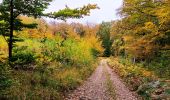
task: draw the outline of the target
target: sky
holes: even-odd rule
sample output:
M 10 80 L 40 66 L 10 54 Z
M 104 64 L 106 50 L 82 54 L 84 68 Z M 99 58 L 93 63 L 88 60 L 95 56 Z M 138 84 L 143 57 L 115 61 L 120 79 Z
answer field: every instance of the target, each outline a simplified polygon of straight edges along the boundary
M 71 8 L 83 7 L 81 6 L 86 5 L 90 3 L 91 4 L 97 4 L 100 8 L 101 9 L 92 10 L 90 16 L 87 16 L 83 18 L 79 19 L 70 19 L 66 21 L 71 22 L 88 23 L 86 22 L 91 23 L 101 23 L 103 21 L 109 21 L 119 19 L 119 17 L 116 13 L 118 12 L 116 11 L 120 6 L 121 8 L 122 2 L 124 0 L 53 0 L 48 8 L 45 12 L 50 12 L 59 11 L 57 10 L 65 8 L 65 4 L 66 5 Z M 54 21 L 54 19 L 50 19 L 46 18 L 47 21 Z M 1 3 L 3 1 L 1 0 L 0 0 Z

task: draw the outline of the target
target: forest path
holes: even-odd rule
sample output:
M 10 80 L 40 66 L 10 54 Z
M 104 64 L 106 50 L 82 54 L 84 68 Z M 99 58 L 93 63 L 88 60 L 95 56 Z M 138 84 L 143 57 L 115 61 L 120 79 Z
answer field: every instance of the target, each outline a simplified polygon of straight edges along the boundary
M 102 59 L 100 63 L 98 67 L 97 67 L 95 71 L 92 75 L 83 85 L 76 89 L 73 93 L 69 94 L 67 98 L 64 99 L 66 100 L 138 100 L 133 94 L 133 93 L 129 91 L 129 90 L 123 83 L 117 74 L 114 72 L 112 70 L 107 64 L 107 60 L 106 59 Z

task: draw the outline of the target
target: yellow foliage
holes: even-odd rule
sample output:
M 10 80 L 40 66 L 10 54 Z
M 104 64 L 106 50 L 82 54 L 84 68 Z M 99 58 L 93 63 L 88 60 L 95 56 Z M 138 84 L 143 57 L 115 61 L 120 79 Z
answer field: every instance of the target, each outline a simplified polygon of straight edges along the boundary
M 5 59 L 7 56 L 8 48 L 7 43 L 3 37 L 1 35 L 0 38 L 0 61 L 2 61 L 4 57 Z
M 17 17 L 23 21 L 21 22 L 28 24 L 37 23 L 39 21 L 35 19 L 36 18 L 24 16 L 22 16 Z
M 120 76 L 125 77 L 131 73 L 134 73 L 136 75 L 143 76 L 149 78 L 155 78 L 156 77 L 153 72 L 147 70 L 143 68 L 137 67 L 139 66 L 127 64 L 128 65 L 121 65 L 123 64 L 119 63 L 119 59 L 118 58 L 114 58 L 110 60 L 109 61 L 109 65 L 113 66 L 116 72 L 118 72 Z
M 124 35 L 126 36 L 123 36 L 124 41 L 129 42 L 127 41 L 132 41 L 134 37 L 129 35 Z
M 84 40 L 87 44 L 89 42 L 90 43 L 90 47 L 93 48 L 94 48 L 100 52 L 103 52 L 104 50 L 102 46 L 101 45 L 101 41 L 99 42 L 98 38 L 97 38 L 93 36 L 89 37 L 85 37 Z
M 143 76 L 148 77 L 152 76 L 152 73 L 150 71 L 142 70 Z

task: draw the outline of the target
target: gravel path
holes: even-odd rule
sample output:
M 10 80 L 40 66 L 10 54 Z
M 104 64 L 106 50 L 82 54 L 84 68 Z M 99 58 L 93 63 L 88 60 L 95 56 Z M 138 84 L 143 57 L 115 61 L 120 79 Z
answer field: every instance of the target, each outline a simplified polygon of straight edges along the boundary
M 73 93 L 69 94 L 65 100 L 138 100 L 133 94 L 133 93 L 128 90 L 128 89 L 123 83 L 116 73 L 112 72 L 112 70 L 109 66 L 108 68 L 107 62 L 106 60 L 102 60 L 100 64 L 92 75 L 83 85 L 76 89 Z M 114 89 L 114 93 L 110 93 L 110 92 L 108 88 L 113 87 Z M 113 86 L 107 86 L 108 81 L 112 83 L 110 84 Z M 109 81 L 108 79 L 109 77 Z

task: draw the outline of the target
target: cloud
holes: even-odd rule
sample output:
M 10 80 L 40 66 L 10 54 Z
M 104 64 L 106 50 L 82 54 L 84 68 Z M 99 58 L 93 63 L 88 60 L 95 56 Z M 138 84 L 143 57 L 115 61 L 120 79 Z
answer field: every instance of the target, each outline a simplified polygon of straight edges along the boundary
M 97 23 L 101 23 L 103 21 L 108 21 L 115 20 L 119 18 L 120 17 L 116 16 L 116 10 L 121 6 L 123 1 L 121 0 L 64 0 L 60 1 L 56 0 L 55 1 L 54 0 L 46 11 L 48 12 L 52 11 L 56 11 L 65 7 L 65 5 L 67 5 L 72 8 L 80 7 L 87 4 L 91 3 L 92 4 L 99 4 L 97 5 L 101 8 L 98 10 L 98 9 L 91 12 L 91 15 L 83 18 L 84 19 L 70 19 L 69 22 L 74 22 L 74 21 L 83 23 L 90 22 Z
M 67 21 L 71 22 L 75 22 L 73 21 L 77 22 L 86 23 L 86 22 L 101 23 L 103 21 L 108 21 L 115 20 L 119 18 L 120 17 L 116 16 L 116 9 L 118 9 L 122 4 L 123 0 L 54 0 L 50 5 L 47 10 L 44 11 L 47 12 L 52 12 L 60 10 L 58 9 L 63 9 L 65 6 L 66 5 L 72 8 L 75 8 L 80 7 L 87 4 L 91 3 L 92 4 L 99 4 L 97 5 L 101 8 L 98 10 L 94 10 L 92 11 L 90 16 L 85 17 L 81 19 L 71 19 Z M 49 21 L 53 19 L 47 19 Z M 0 0 L 1 3 L 3 1 L 1 0 Z

